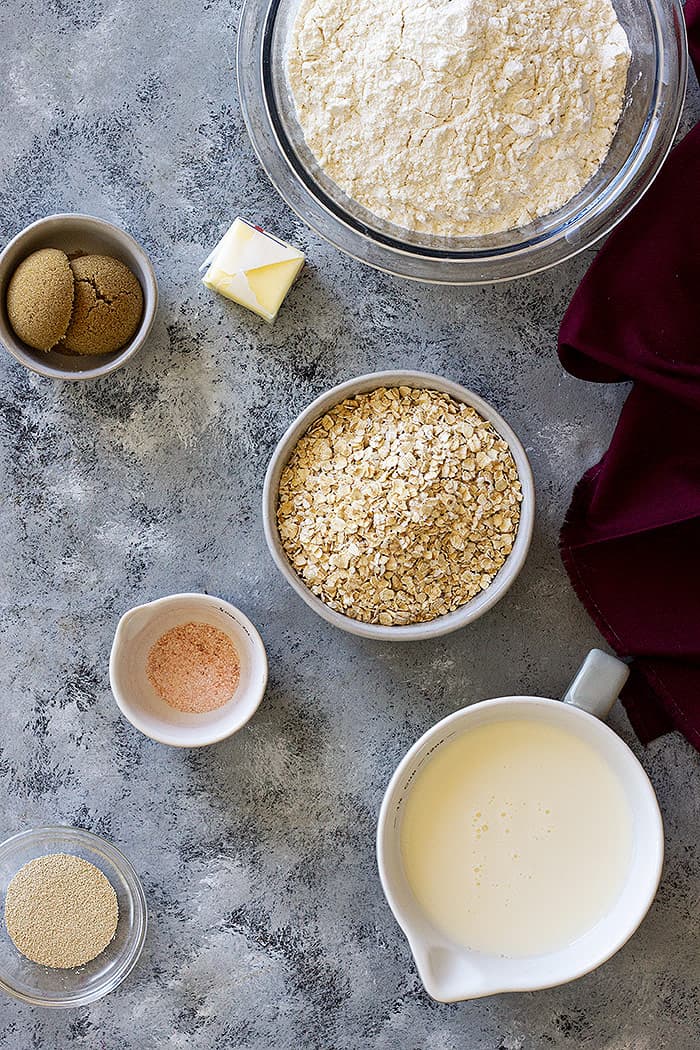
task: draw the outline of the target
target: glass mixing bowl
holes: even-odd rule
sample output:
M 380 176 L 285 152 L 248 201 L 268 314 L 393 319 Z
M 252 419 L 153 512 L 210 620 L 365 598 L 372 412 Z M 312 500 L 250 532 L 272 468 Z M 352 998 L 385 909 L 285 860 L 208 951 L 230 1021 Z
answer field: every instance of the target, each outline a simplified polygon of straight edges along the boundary
M 9 883 L 22 866 L 34 859 L 52 853 L 66 853 L 81 857 L 102 871 L 117 894 L 119 917 L 114 938 L 101 954 L 83 966 L 67 969 L 54 969 L 37 964 L 24 957 L 15 947 L 7 932 L 4 919 L 0 918 L 0 988 L 13 997 L 35 1006 L 59 1008 L 82 1006 L 101 998 L 116 988 L 134 968 L 143 947 L 147 926 L 147 907 L 140 881 L 130 862 L 115 847 L 92 833 L 76 828 L 58 826 L 31 829 L 15 834 L 0 845 L 0 890 L 3 917 L 5 897 Z
M 306 145 L 296 115 L 286 75 L 287 42 L 301 0 L 245 0 L 238 36 L 237 69 L 242 111 L 255 152 L 281 197 L 311 228 L 342 251 L 374 267 L 402 277 L 447 284 L 476 284 L 508 280 L 546 269 L 582 251 L 610 231 L 627 214 L 653 181 L 673 142 L 683 106 L 687 76 L 687 42 L 680 0 L 614 0 L 615 9 L 628 37 L 632 53 L 623 112 L 607 158 L 585 187 L 563 207 L 521 228 L 496 235 L 446 238 L 412 232 L 380 219 L 348 197 L 322 171 Z

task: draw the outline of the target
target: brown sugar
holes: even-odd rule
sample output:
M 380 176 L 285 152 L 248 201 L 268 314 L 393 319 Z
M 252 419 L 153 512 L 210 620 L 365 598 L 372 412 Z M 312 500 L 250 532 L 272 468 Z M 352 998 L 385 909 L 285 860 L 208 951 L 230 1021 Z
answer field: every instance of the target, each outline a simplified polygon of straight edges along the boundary
M 19 264 L 9 283 L 6 300 L 9 321 L 17 337 L 34 349 L 48 351 L 55 347 L 67 332 L 72 314 L 74 298 L 74 277 L 67 255 L 61 250 L 46 247 L 31 254 Z
M 109 256 L 87 255 L 72 260 L 70 264 L 75 282 L 75 298 L 72 316 L 61 345 L 66 351 L 80 355 L 112 353 L 125 345 L 136 332 L 143 313 L 143 293 L 138 280 L 125 264 Z
M 155 642 L 148 655 L 146 669 L 149 680 L 160 698 L 177 710 L 188 713 L 207 713 L 222 706 L 232 699 L 238 685 L 240 676 L 240 663 L 238 655 L 230 639 L 224 632 L 209 624 L 189 622 L 170 629 Z

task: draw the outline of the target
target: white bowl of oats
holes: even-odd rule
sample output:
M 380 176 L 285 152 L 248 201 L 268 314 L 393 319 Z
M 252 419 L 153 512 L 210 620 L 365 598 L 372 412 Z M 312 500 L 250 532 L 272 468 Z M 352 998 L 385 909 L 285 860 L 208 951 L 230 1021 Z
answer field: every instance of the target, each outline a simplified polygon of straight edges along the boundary
M 524 564 L 532 537 L 535 499 L 532 473 L 524 448 L 504 419 L 482 398 L 458 384 L 435 375 L 410 371 L 387 371 L 365 375 L 336 386 L 310 404 L 282 436 L 269 463 L 263 491 L 263 520 L 267 543 L 277 567 L 296 592 L 318 615 L 347 632 L 379 640 L 408 641 L 438 636 L 459 629 L 485 613 L 506 593 Z

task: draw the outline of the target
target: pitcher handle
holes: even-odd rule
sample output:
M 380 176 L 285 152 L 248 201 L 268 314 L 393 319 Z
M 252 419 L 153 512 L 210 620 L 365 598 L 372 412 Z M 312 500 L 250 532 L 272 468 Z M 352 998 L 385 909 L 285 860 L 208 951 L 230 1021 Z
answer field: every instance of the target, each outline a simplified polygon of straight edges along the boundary
M 625 663 L 599 649 L 591 649 L 562 698 L 563 702 L 576 706 L 605 721 L 629 675 L 629 669 Z

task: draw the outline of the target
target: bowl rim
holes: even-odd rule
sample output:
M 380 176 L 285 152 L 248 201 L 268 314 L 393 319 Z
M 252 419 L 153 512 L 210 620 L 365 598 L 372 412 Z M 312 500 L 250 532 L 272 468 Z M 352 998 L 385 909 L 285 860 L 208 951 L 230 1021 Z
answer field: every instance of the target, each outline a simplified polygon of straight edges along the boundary
M 139 876 L 129 858 L 113 843 L 89 830 L 71 825 L 56 824 L 33 826 L 14 833 L 0 843 L 0 853 L 10 851 L 14 844 L 24 841 L 40 842 L 47 835 L 66 837 L 69 847 L 71 841 L 78 843 L 83 842 L 89 847 L 106 854 L 125 878 L 133 900 L 137 922 L 133 943 L 122 965 L 108 980 L 86 993 L 78 993 L 58 999 L 47 999 L 20 991 L 0 975 L 0 989 L 16 1000 L 47 1009 L 59 1009 L 81 1007 L 97 1001 L 116 989 L 131 973 L 141 956 L 148 930 L 148 908 L 145 893 Z
M 229 738 L 243 728 L 252 718 L 257 711 L 265 695 L 269 674 L 269 666 L 265 646 L 259 631 L 247 616 L 236 606 L 222 598 L 201 592 L 179 592 L 163 596 L 127 609 L 120 618 L 116 628 L 110 652 L 109 665 L 109 676 L 111 692 L 120 711 L 130 724 L 145 736 L 161 744 L 178 748 L 191 749 L 210 746 Z M 128 618 L 136 611 L 146 609 L 152 610 L 158 606 L 171 605 L 184 600 L 199 602 L 203 605 L 213 605 L 224 607 L 243 628 L 250 638 L 251 647 L 260 663 L 261 680 L 259 689 L 251 690 L 251 696 L 259 692 L 251 709 L 243 720 L 213 733 L 206 738 L 195 743 L 185 741 L 170 734 L 166 727 L 157 734 L 146 727 L 137 709 L 125 700 L 122 691 L 116 684 L 116 666 L 124 647 L 123 633 Z
M 487 612 L 505 595 L 519 574 L 527 558 L 533 536 L 535 513 L 535 491 L 532 470 L 524 447 L 512 428 L 490 404 L 477 394 L 458 383 L 431 373 L 406 369 L 398 369 L 368 373 L 342 382 L 318 396 L 292 421 L 279 440 L 272 454 L 265 475 L 262 498 L 263 528 L 268 549 L 277 568 L 293 589 L 315 613 L 334 626 L 354 635 L 380 641 L 418 641 L 441 636 L 462 628 Z M 516 540 L 512 551 L 488 588 L 454 611 L 429 621 L 401 626 L 387 626 L 365 623 L 331 609 L 303 583 L 290 564 L 283 550 L 276 519 L 279 477 L 297 442 L 316 419 L 342 400 L 383 386 L 394 387 L 403 385 L 436 390 L 473 407 L 487 421 L 491 423 L 508 444 L 516 464 L 523 494 Z
M 669 105 L 670 121 L 659 131 L 663 109 L 659 103 L 660 90 L 656 90 L 637 141 L 646 144 L 643 153 L 630 165 L 632 154 L 597 196 L 583 207 L 579 217 L 568 222 L 553 235 L 530 251 L 527 240 L 516 242 L 505 253 L 474 250 L 471 255 L 437 260 L 412 248 L 388 247 L 359 220 L 345 221 L 342 213 L 324 203 L 325 194 L 311 189 L 280 141 L 277 116 L 271 110 L 265 83 L 269 75 L 269 48 L 280 0 L 244 0 L 236 46 L 236 71 L 239 99 L 248 135 L 258 161 L 282 199 L 311 230 L 346 255 L 389 275 L 429 283 L 453 285 L 478 285 L 504 282 L 534 275 L 566 261 L 598 243 L 625 218 L 651 186 L 672 147 L 681 120 L 688 79 L 688 45 L 681 0 L 647 0 L 654 23 L 654 46 L 657 84 L 667 84 L 671 92 Z M 664 54 L 658 30 L 664 21 L 672 23 L 673 49 L 678 68 L 678 77 L 659 76 L 660 57 Z M 512 261 L 513 272 L 502 272 L 495 264 L 505 259 Z M 596 206 L 615 183 L 616 191 L 608 195 L 601 209 Z M 670 20 L 661 16 L 664 2 L 672 12 Z M 548 248 L 554 257 L 543 257 Z
M 111 359 L 99 365 L 81 370 L 60 368 L 50 363 L 50 350 L 47 354 L 47 363 L 36 361 L 24 348 L 24 344 L 14 334 L 0 313 L 0 342 L 17 361 L 30 371 L 46 378 L 75 381 L 96 379 L 114 372 L 139 352 L 150 334 L 156 315 L 159 299 L 158 285 L 154 267 L 146 251 L 127 230 L 103 218 L 79 212 L 56 212 L 36 220 L 15 234 L 0 252 L 0 274 L 8 255 L 31 233 L 51 224 L 81 227 L 90 226 L 124 242 L 132 255 L 139 260 L 144 272 L 146 287 L 142 288 L 144 301 L 143 314 L 136 334 L 126 346 L 115 352 Z

